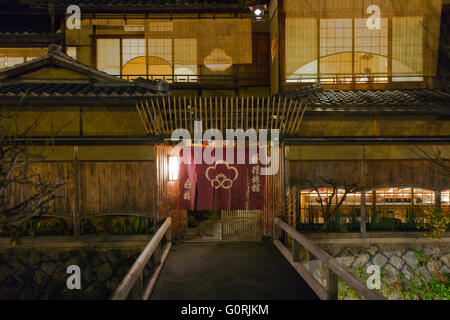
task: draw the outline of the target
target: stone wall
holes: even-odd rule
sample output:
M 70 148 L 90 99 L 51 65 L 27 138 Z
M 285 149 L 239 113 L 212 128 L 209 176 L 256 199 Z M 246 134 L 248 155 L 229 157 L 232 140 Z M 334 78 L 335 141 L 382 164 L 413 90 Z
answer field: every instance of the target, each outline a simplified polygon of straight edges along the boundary
M 141 245 L 130 246 L 130 244 L 122 246 L 116 244 L 110 247 L 105 243 L 100 247 L 85 244 L 86 247 L 78 247 L 70 248 L 70 243 L 66 243 L 65 247 L 50 247 L 20 248 L 0 248 L 0 299 L 107 299 L 117 287 L 143 249 Z M 81 290 L 69 290 L 66 284 L 67 278 L 71 275 L 66 272 L 69 265 L 79 265 L 81 272 Z M 152 267 L 151 263 L 144 273 L 144 279 L 147 279 Z
M 317 243 L 326 251 L 348 270 L 354 273 L 365 281 L 371 275 L 367 273 L 367 268 L 372 265 L 376 265 L 380 267 L 381 273 L 381 292 L 390 299 L 398 300 L 406 298 L 401 293 L 413 283 L 419 285 L 430 281 L 433 279 L 441 279 L 445 282 L 444 274 L 450 274 L 450 245 L 447 243 L 438 242 L 426 244 L 368 244 L 364 245 L 352 244 L 345 244 Z M 327 278 L 327 270 L 321 262 L 313 257 L 309 256 L 303 262 L 304 265 L 324 287 L 326 286 Z M 344 288 L 345 284 L 340 282 L 339 289 L 343 293 L 340 298 L 350 299 L 356 298 L 353 294 L 346 294 L 349 288 Z

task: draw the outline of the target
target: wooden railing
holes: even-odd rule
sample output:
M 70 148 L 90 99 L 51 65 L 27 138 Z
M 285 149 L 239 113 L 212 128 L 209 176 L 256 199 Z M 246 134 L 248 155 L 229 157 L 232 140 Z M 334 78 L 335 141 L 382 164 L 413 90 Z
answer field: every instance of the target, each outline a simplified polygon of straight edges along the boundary
M 132 300 L 148 300 L 152 292 L 163 266 L 171 247 L 171 217 L 168 217 L 155 234 L 140 255 L 120 284 L 111 297 L 110 300 L 126 300 L 132 290 Z M 144 290 L 144 286 L 143 272 L 150 259 L 153 255 L 156 267 Z M 161 249 L 161 241 L 165 235 L 166 242 Z
M 274 244 L 300 275 L 316 293 L 321 300 L 338 300 L 338 277 L 344 281 L 352 288 L 364 298 L 370 300 L 385 300 L 384 296 L 374 290 L 369 289 L 363 281 L 355 275 L 348 271 L 321 248 L 278 217 L 274 217 L 273 228 L 273 239 Z M 310 253 L 322 262 L 328 270 L 327 289 L 322 286 L 304 265 L 300 262 L 302 254 L 306 251 Z M 280 240 L 282 230 L 292 238 L 292 252 Z

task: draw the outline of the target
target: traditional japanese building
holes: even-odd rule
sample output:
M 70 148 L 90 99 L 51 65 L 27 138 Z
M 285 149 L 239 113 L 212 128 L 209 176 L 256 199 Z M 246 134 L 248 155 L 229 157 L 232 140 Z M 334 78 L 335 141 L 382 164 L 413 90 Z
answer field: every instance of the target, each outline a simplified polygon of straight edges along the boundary
M 370 1 L 376 8 L 368 13 L 366 1 L 273 0 L 269 1 L 214 0 L 190 1 L 78 1 L 75 8 L 70 1 L 9 1 L 2 9 L 0 27 L 0 106 L 20 115 L 15 137 L 37 152 L 51 139 L 52 147 L 45 150 L 45 161 L 34 161 L 35 168 L 51 177 L 70 176 L 75 177 L 48 214 L 73 219 L 77 237 L 80 220 L 100 215 L 133 215 L 153 217 L 156 222 L 172 216 L 176 235 L 183 237 L 188 229 L 188 212 L 197 209 L 199 199 L 216 199 L 201 207 L 205 210 L 221 209 L 222 239 L 258 238 L 271 235 L 273 217 L 282 216 L 293 226 L 303 228 L 324 222 L 316 200 L 336 191 L 347 197 L 341 209 L 348 227 L 365 232 L 378 214 L 405 224 L 425 206 L 450 207 L 449 178 L 426 157 L 434 154 L 447 165 L 450 158 L 450 94 L 448 90 L 448 1 Z M 178 162 L 171 162 L 176 155 L 170 138 L 174 129 L 185 128 L 193 135 L 194 121 L 202 121 L 202 130 L 216 128 L 225 134 L 226 129 L 279 130 L 279 171 L 262 179 L 263 189 L 251 185 L 250 171 L 243 171 L 247 179 L 236 194 L 248 193 L 234 205 L 201 186 L 200 179 L 178 175 Z M 263 205 L 251 206 L 252 186 L 261 193 Z M 350 185 L 358 186 L 357 190 L 346 192 Z M 16 197 L 24 197 L 28 191 L 22 190 Z M 187 206 L 183 206 L 183 200 L 193 201 Z M 187 198 L 186 188 L 193 192 Z

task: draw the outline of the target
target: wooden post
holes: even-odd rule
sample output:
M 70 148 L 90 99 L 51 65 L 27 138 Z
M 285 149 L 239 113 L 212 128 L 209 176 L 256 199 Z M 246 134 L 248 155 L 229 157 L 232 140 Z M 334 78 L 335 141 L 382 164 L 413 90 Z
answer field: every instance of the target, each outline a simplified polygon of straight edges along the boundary
M 361 173 L 361 179 L 363 187 L 363 190 L 361 191 L 360 206 L 360 229 L 361 233 L 365 234 L 366 232 L 366 195 L 365 190 L 366 186 L 367 168 L 366 169 L 365 154 L 365 146 L 363 146 L 362 149 Z
M 296 262 L 309 261 L 309 253 L 297 240 L 293 239 L 291 240 L 293 241 L 292 248 L 292 253 L 293 261 Z
M 360 203 L 361 207 L 360 210 L 360 230 L 362 234 L 366 233 L 366 195 L 365 191 L 361 191 L 361 196 Z
M 143 298 L 143 270 L 139 275 L 133 287 L 132 292 L 132 299 L 135 300 L 142 300 Z
M 275 219 L 273 219 L 273 239 L 275 240 L 279 240 L 280 236 L 280 230 L 278 226 L 276 224 Z
M 330 269 L 328 269 L 328 277 L 327 284 L 328 288 L 327 293 L 327 300 L 338 300 L 338 279 L 336 274 Z
M 172 242 L 172 233 L 171 226 L 166 232 L 166 241 L 168 242 Z
M 73 213 L 74 233 L 74 240 L 75 240 L 79 239 L 80 235 L 80 179 L 80 175 L 79 173 L 80 169 L 78 153 L 78 146 L 74 146 L 74 209 Z
M 161 247 L 161 243 L 158 243 L 153 254 L 153 260 L 155 264 L 155 265 L 159 265 L 161 262 L 161 252 L 162 254 Z
M 435 204 L 436 208 L 441 208 L 441 191 L 439 190 L 435 192 Z

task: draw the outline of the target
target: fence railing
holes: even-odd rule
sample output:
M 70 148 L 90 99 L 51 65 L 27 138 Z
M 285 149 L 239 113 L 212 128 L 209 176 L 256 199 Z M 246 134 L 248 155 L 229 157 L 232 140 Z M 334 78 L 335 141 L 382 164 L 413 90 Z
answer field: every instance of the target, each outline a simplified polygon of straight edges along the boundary
M 148 300 L 153 290 L 171 247 L 171 228 L 172 220 L 169 216 L 154 235 L 151 240 L 147 245 L 113 294 L 110 299 L 113 300 L 125 300 L 132 291 L 132 300 Z M 143 272 L 149 261 L 153 255 L 156 267 L 145 288 L 144 285 Z M 161 241 L 165 235 L 166 242 L 162 248 L 161 246 Z
M 355 275 L 348 271 L 321 248 L 310 240 L 301 234 L 291 226 L 276 216 L 273 223 L 273 239 L 274 244 L 295 269 L 299 274 L 322 300 L 338 300 L 338 278 L 340 278 L 364 298 L 370 300 L 385 300 L 384 296 L 374 290 L 369 289 L 365 283 Z M 327 289 L 324 288 L 319 282 L 301 262 L 302 253 L 304 254 L 305 250 L 310 253 L 322 262 L 328 270 Z M 283 231 L 292 238 L 292 246 L 291 251 L 280 241 L 281 237 L 281 231 Z
M 151 80 L 163 80 L 171 84 L 184 84 L 207 85 L 209 84 L 232 85 L 251 83 L 263 84 L 268 83 L 270 78 L 268 73 L 260 72 L 246 72 L 244 73 L 225 75 L 216 75 L 194 74 L 161 74 L 157 75 L 145 74 L 126 74 L 118 75 L 117 77 L 130 81 L 140 78 Z
M 237 78 L 232 75 L 202 75 L 194 74 L 196 75 L 188 74 L 177 75 L 171 74 L 161 74 L 157 75 L 145 74 L 130 74 L 128 75 L 124 75 L 118 76 L 124 79 L 130 81 L 139 78 L 150 80 L 163 80 L 169 83 L 234 83 Z

